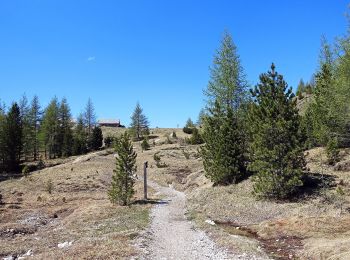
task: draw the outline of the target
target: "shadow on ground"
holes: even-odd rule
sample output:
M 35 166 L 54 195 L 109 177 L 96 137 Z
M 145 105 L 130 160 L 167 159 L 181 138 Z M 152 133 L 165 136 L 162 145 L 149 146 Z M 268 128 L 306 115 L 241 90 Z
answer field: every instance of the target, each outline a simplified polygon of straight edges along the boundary
M 156 204 L 168 204 L 170 200 L 164 200 L 152 199 L 148 199 L 146 200 L 137 200 L 132 203 L 133 204 L 140 204 L 138 205 L 150 204 L 154 205 L 154 204 L 158 205 Z

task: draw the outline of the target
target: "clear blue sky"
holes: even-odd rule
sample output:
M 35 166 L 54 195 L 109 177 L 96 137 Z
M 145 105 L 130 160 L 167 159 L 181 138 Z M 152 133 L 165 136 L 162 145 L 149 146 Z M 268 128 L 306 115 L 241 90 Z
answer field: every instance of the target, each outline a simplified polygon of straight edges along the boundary
M 83 109 L 89 97 L 93 100 L 98 118 L 120 118 L 123 123 L 128 125 L 130 116 L 138 100 L 153 126 L 170 127 L 182 126 L 188 117 L 196 119 L 200 108 L 204 105 L 202 91 L 206 87 L 209 77 L 208 68 L 225 29 L 230 31 L 237 46 L 249 81 L 252 85 L 256 84 L 259 74 L 268 70 L 271 62 L 275 62 L 278 71 L 284 75 L 289 85 L 296 86 L 300 78 L 308 80 L 317 67 L 317 62 L 321 35 L 325 35 L 330 41 L 347 31 L 347 20 L 345 16 L 348 6 L 347 1 L 339 0 L 248 1 L 158 0 L 138 1 L 126 0 L 122 1 L 32 0 L 1 0 L 0 5 L 0 99 L 8 105 L 19 98 L 25 92 L 30 100 L 34 94 L 38 95 L 44 107 L 55 94 L 58 98 L 67 97 L 74 117 Z

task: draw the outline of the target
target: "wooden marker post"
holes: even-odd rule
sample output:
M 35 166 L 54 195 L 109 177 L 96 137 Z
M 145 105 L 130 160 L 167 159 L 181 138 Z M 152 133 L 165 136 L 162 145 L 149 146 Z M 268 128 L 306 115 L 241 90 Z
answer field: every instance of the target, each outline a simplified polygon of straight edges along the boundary
M 144 200 L 147 200 L 147 175 L 148 161 L 144 162 Z

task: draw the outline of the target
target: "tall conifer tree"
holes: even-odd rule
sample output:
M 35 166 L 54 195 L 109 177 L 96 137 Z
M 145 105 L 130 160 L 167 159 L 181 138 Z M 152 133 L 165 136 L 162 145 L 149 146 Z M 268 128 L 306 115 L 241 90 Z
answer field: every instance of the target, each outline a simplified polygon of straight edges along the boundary
M 143 113 L 143 110 L 140 105 L 138 101 L 137 104 L 131 118 L 131 125 L 130 127 L 134 135 L 138 140 L 144 135 L 150 134 L 149 133 L 149 122 L 147 118 Z
M 45 112 L 43 118 L 41 130 L 41 136 L 43 140 L 43 142 L 45 146 L 45 153 L 46 157 L 52 158 L 56 158 L 59 154 L 59 104 L 57 98 L 53 98 L 48 106 L 45 110 Z
M 73 138 L 72 127 L 72 120 L 70 110 L 70 108 L 66 99 L 67 98 L 63 98 L 60 104 L 59 113 L 59 120 L 60 124 L 59 129 L 60 127 L 59 134 L 59 145 L 60 155 L 64 157 L 68 157 L 68 156 L 72 155 Z
M 117 153 L 116 162 L 116 168 L 112 177 L 112 183 L 111 188 L 108 192 L 109 197 L 112 203 L 118 203 L 122 205 L 128 205 L 134 193 L 134 180 L 133 175 L 136 171 L 136 159 L 137 155 L 133 148 L 130 138 L 126 131 L 121 137 L 116 140 L 116 144 L 115 148 Z
M 5 135 L 5 142 L 4 146 L 5 150 L 5 167 L 6 171 L 11 172 L 17 172 L 19 169 L 21 156 L 22 144 L 22 124 L 21 120 L 20 109 L 17 103 L 13 103 L 13 104 L 7 114 L 4 125 L 4 130 L 3 134 Z
M 246 169 L 247 133 L 245 121 L 245 109 L 247 102 L 247 83 L 243 69 L 235 46 L 230 35 L 225 33 L 221 46 L 214 58 L 214 63 L 211 72 L 211 78 L 207 88 L 204 92 L 208 98 L 207 108 L 210 113 L 204 118 L 203 129 L 203 138 L 205 143 L 201 148 L 201 152 L 203 159 L 206 176 L 216 184 L 227 184 L 240 181 L 246 174 Z
M 293 93 L 281 75 L 276 72 L 274 64 L 272 64 L 270 72 L 260 75 L 260 81 L 252 92 L 254 103 L 252 104 L 249 116 L 252 136 L 250 149 L 251 161 L 249 169 L 256 174 L 254 177 L 254 190 L 255 194 L 261 197 L 271 197 L 281 199 L 286 198 L 292 194 L 298 186 L 302 185 L 301 179 L 303 168 L 305 164 L 302 146 L 302 137 L 300 129 L 300 120 Z
M 40 144 L 39 139 L 39 131 L 42 117 L 42 113 L 39 101 L 38 96 L 35 95 L 32 100 L 31 102 L 29 115 L 30 121 L 30 128 L 31 132 L 30 137 L 31 150 L 34 162 L 38 159 L 39 155 Z

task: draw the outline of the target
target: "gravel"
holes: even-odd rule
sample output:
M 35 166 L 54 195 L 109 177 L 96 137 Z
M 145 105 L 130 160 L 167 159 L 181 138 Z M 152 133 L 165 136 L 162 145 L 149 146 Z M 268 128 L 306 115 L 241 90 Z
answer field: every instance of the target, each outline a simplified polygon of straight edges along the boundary
M 184 193 L 177 191 L 170 187 L 161 187 L 154 183 L 149 181 L 150 186 L 166 197 L 153 207 L 151 214 L 152 222 L 148 230 L 146 230 L 136 242 L 136 246 L 142 251 L 141 256 L 136 259 L 255 259 L 250 257 L 248 258 L 244 255 L 233 255 L 224 249 L 217 246 L 204 232 L 194 228 L 193 223 L 185 218 L 185 211 L 186 197 Z

